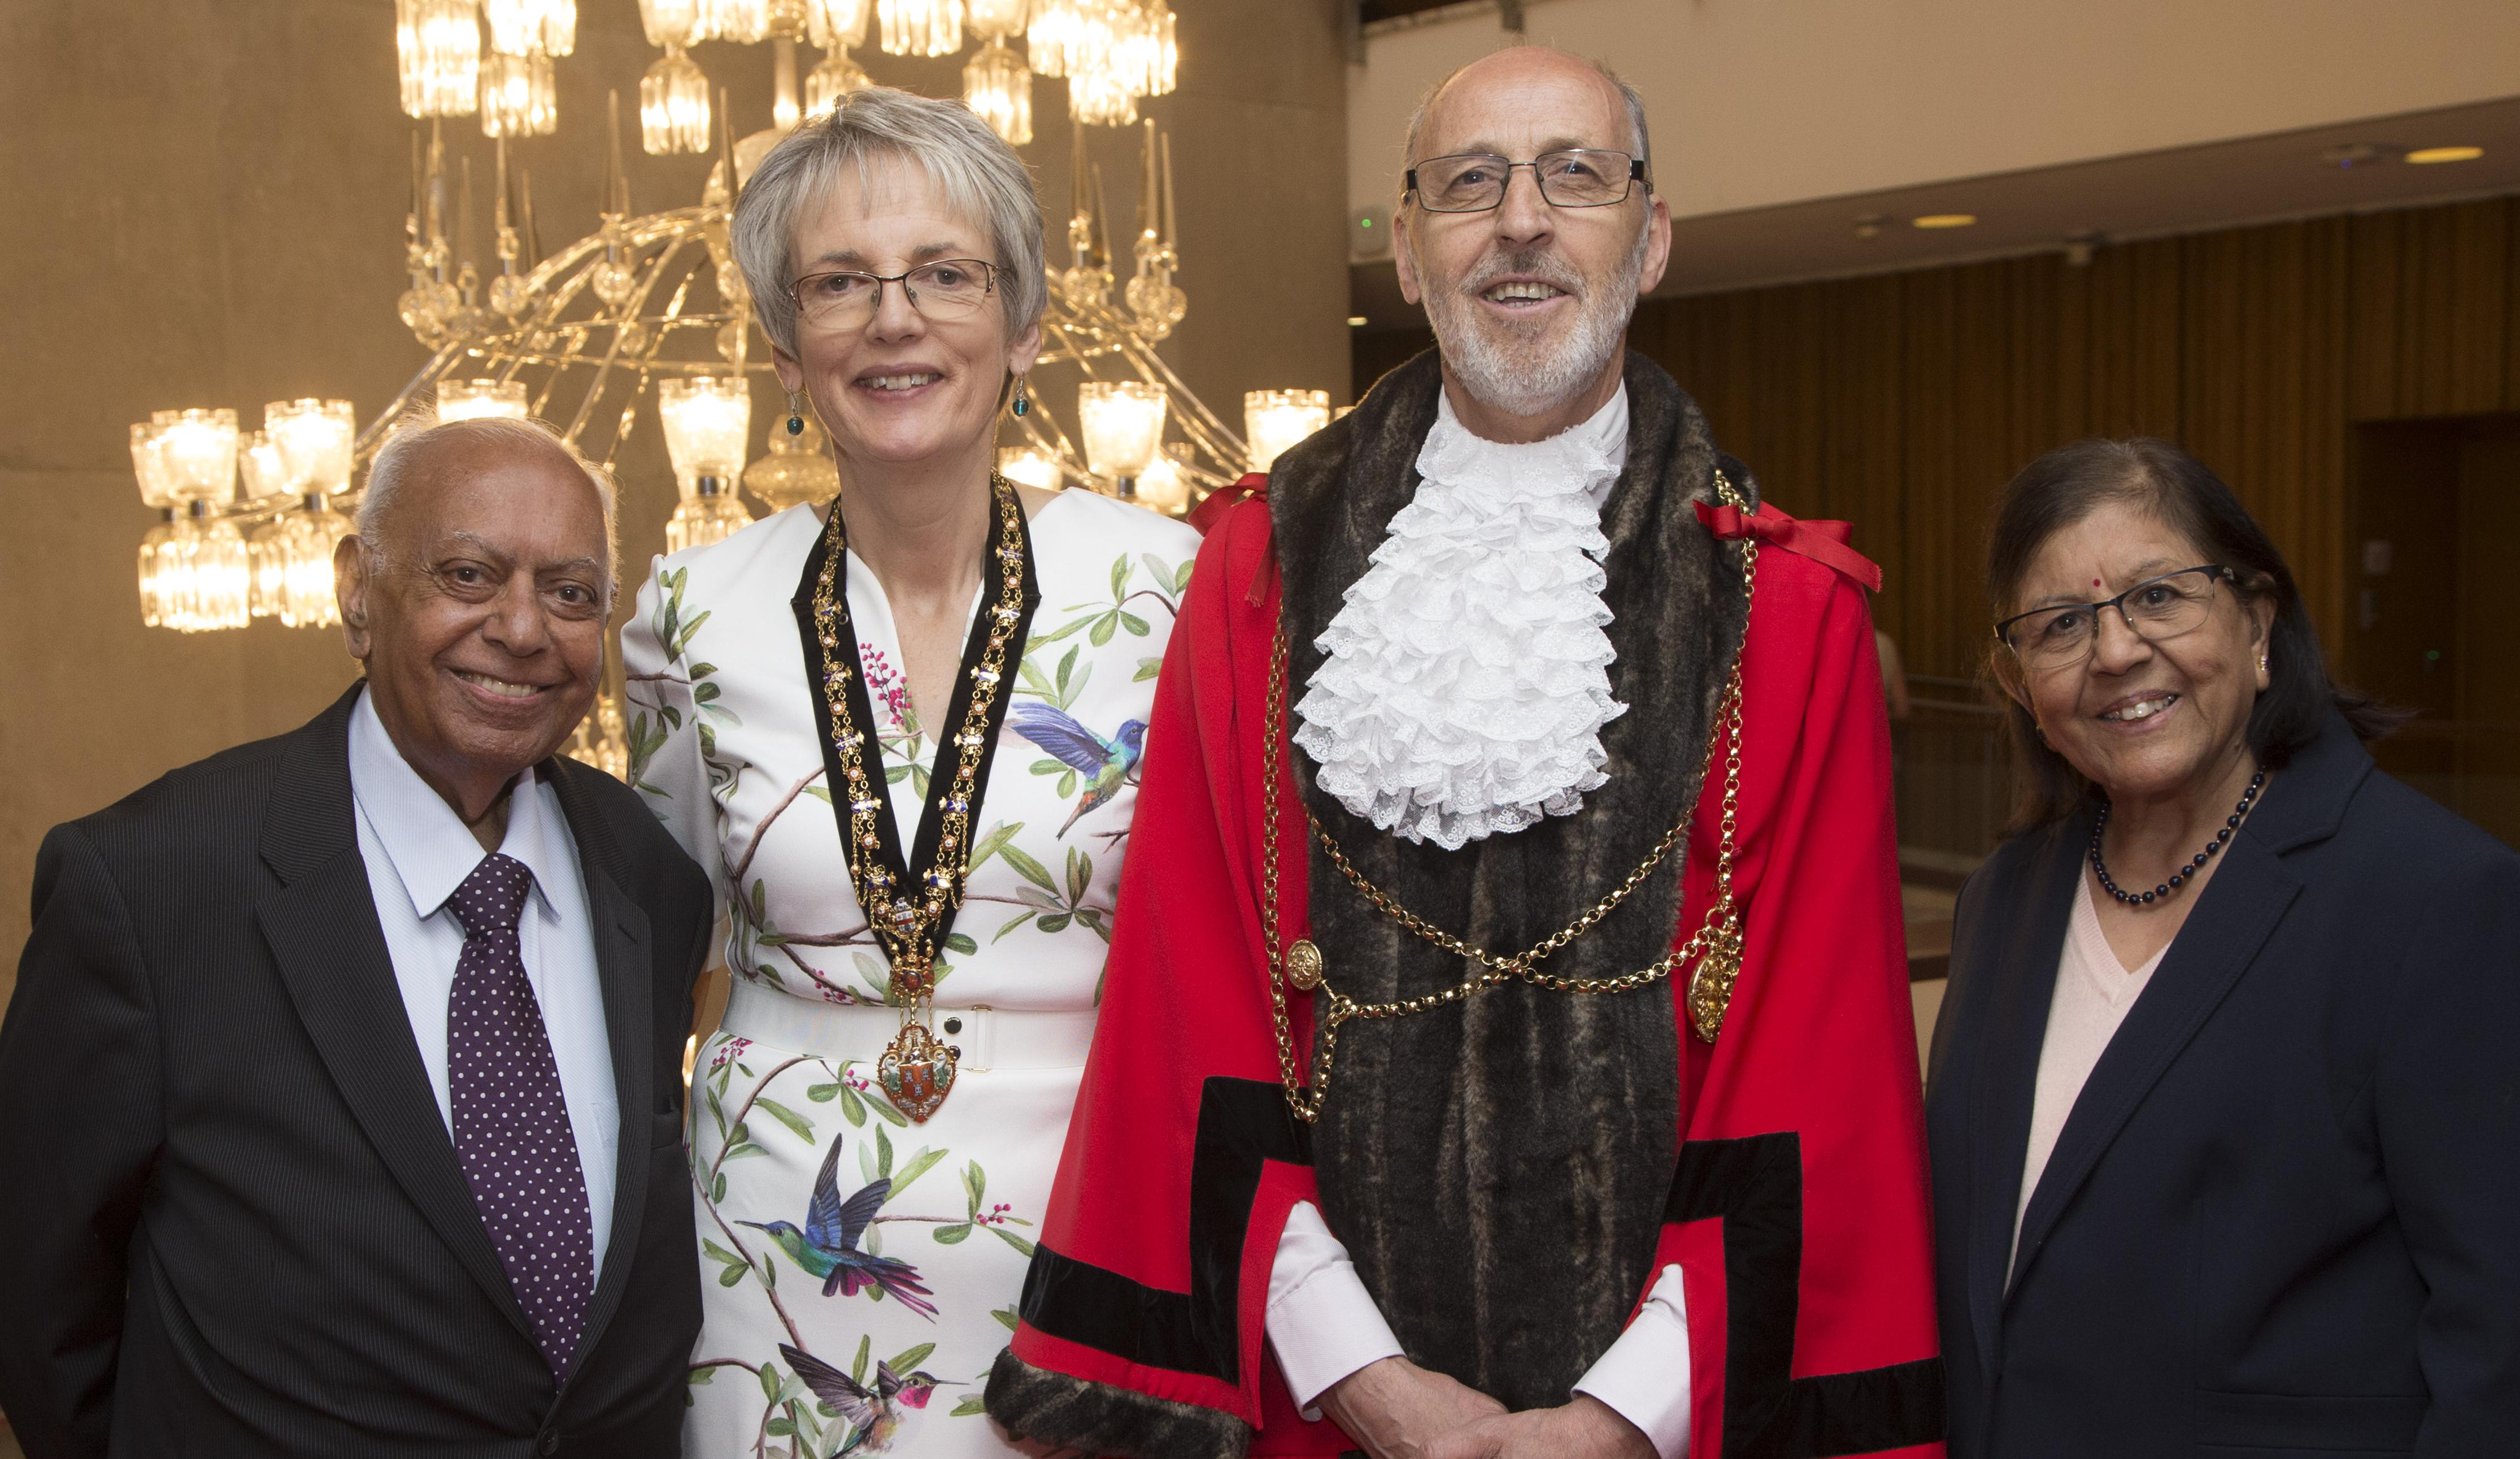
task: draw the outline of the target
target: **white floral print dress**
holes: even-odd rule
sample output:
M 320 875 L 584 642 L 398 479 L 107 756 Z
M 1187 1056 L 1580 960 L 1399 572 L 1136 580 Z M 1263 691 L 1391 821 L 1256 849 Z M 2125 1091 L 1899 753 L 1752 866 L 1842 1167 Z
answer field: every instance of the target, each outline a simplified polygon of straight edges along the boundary
M 981 1411 L 980 1389 L 1008 1334 L 1082 1072 L 1080 1068 L 964 1069 L 934 1117 L 915 1125 L 886 1101 L 872 1064 L 752 1042 L 720 1028 L 697 1050 L 689 1134 L 705 1318 L 693 1360 L 685 1452 L 693 1458 L 901 1454 L 930 1459 L 1013 1453 Z M 823 524 L 802 506 L 762 520 L 724 542 L 658 559 L 624 634 L 633 784 L 716 884 L 732 976 L 822 1016 L 828 1004 L 880 1004 L 888 972 L 848 880 L 792 599 Z M 1044 506 L 1029 524 L 1039 595 L 974 826 L 967 897 L 941 960 L 937 1007 L 1091 1012 L 1099 993 L 1155 678 L 1198 540 L 1182 523 L 1074 489 Z M 937 750 L 936 727 L 918 723 L 902 682 L 892 616 L 874 573 L 851 555 L 846 590 L 900 843 L 915 838 Z M 862 1225 L 849 1256 L 910 1281 L 839 1281 L 829 1250 L 804 1238 L 820 1181 L 828 1239 L 833 1201 Z

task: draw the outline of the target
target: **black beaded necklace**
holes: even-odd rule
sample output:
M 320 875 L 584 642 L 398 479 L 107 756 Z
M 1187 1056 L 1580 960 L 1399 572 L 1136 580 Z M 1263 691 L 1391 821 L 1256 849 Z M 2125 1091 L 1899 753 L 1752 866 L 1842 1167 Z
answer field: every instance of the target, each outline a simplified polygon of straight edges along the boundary
M 2120 889 L 2110 877 L 2103 860 L 2101 843 L 2111 805 L 2104 800 L 2098 809 L 2089 859 L 2102 886 L 2120 904 L 2135 905 L 2149 904 L 2168 897 L 2171 891 L 2192 878 L 2229 840 L 2247 816 L 2267 778 L 2263 769 L 2254 775 L 2219 835 L 2183 868 L 2151 890 L 2134 894 Z

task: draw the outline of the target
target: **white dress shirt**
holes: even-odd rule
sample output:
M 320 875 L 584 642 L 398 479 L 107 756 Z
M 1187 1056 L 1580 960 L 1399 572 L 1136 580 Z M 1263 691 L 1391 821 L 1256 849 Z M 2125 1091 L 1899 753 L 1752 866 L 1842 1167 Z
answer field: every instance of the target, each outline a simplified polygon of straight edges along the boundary
M 349 719 L 348 758 L 360 851 L 410 1025 L 441 1114 L 452 1135 L 448 1065 L 449 1003 L 466 932 L 446 902 L 487 855 L 452 807 L 403 759 L 364 690 Z M 547 1027 L 590 1202 L 594 1269 L 600 1273 L 608 1241 L 616 1176 L 618 1107 L 592 929 L 577 851 L 554 786 L 527 771 L 512 794 L 502 852 L 528 867 L 534 882 L 518 930 L 522 962 Z
M 1307 1418 L 1319 1418 L 1315 1400 L 1334 1384 L 1380 1358 L 1403 1355 L 1403 1350 L 1355 1270 L 1348 1254 L 1310 1203 L 1293 1206 L 1273 1262 L 1265 1328 L 1294 1400 Z M 1687 1459 L 1691 1402 L 1690 1360 L 1682 1271 L 1676 1264 L 1663 1266 L 1639 1315 L 1573 1387 L 1612 1408 L 1646 1436 L 1662 1459 Z M 1568 433 L 1603 432 L 1602 450 L 1615 466 L 1625 465 L 1627 405 L 1624 385 L 1598 413 Z M 1587 481 L 1586 495 L 1597 512 L 1605 504 L 1617 478 L 1615 469 L 1607 478 Z M 1439 405 L 1439 416 L 1451 420 L 1449 399 Z M 1499 445 L 1500 457 L 1516 448 Z

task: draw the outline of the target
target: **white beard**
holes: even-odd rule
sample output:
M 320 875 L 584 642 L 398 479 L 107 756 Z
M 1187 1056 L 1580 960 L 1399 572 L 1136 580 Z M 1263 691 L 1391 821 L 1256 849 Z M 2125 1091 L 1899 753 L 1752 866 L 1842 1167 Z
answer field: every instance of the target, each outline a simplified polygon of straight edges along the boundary
M 1423 301 L 1451 375 L 1472 397 L 1491 409 L 1522 418 L 1559 410 L 1598 379 L 1620 349 L 1635 306 L 1650 227 L 1641 227 L 1635 246 L 1605 288 L 1584 293 L 1582 278 L 1552 257 L 1544 256 L 1535 267 L 1502 267 L 1522 261 L 1508 255 L 1472 274 L 1470 282 L 1454 290 L 1428 290 Z M 1534 274 L 1579 297 L 1579 314 L 1565 342 L 1547 354 L 1547 339 L 1518 338 L 1478 313 L 1477 296 L 1493 278 L 1514 273 Z M 1404 235 L 1414 271 L 1418 257 Z

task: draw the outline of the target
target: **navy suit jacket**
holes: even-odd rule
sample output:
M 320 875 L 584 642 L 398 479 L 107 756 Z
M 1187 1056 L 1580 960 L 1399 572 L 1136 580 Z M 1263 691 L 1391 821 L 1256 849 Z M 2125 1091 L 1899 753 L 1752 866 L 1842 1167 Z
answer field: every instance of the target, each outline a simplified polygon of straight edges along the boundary
M 2520 1453 L 2520 855 L 2377 769 L 2339 715 L 2274 778 L 2081 1092 L 2029 1205 L 2009 1262 L 2042 1041 L 2069 915 L 2092 828 L 2090 811 L 2004 844 L 1962 889 L 1929 1095 L 1943 1349 L 1949 1373 L 1953 1459 L 2125 1459 L 2129 1456 L 2505 1455 Z

